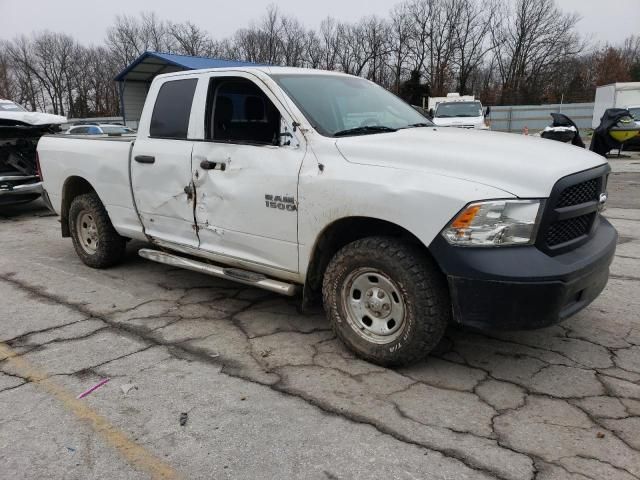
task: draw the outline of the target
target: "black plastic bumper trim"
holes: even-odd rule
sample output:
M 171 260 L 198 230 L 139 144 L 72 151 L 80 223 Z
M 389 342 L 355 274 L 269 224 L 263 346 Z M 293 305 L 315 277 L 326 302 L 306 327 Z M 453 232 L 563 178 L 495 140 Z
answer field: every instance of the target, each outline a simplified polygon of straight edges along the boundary
M 606 285 L 609 273 L 609 266 L 615 254 L 617 233 L 613 226 L 602 217 L 597 228 L 587 242 L 573 250 L 552 257 L 535 246 L 481 248 L 452 246 L 439 234 L 429 248 L 448 281 L 452 301 L 454 321 L 463 324 L 486 329 L 530 329 L 548 326 L 563 320 L 583 309 L 597 297 Z

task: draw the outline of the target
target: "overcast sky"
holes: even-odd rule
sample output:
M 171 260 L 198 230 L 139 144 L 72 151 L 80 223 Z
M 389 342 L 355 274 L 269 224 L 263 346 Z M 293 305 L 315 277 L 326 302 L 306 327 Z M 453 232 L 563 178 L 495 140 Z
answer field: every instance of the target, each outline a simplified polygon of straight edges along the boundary
M 385 17 L 395 0 L 372 0 L 360 1 L 338 0 L 263 0 L 205 1 L 187 0 L 0 0 L 0 38 L 9 39 L 19 35 L 47 29 L 52 31 L 68 33 L 83 42 L 99 44 L 103 41 L 106 30 L 118 13 L 136 14 L 142 11 L 155 11 L 160 18 L 178 22 L 189 20 L 207 29 L 216 39 L 227 36 L 261 16 L 269 4 L 273 3 L 285 14 L 295 16 L 308 27 L 317 27 L 322 19 L 330 15 L 344 21 L 353 21 L 365 15 L 375 14 Z M 583 18 L 578 26 L 580 32 L 599 42 L 618 43 L 631 34 L 640 34 L 640 0 L 558 0 L 558 4 L 565 10 L 579 12 Z M 515 0 L 502 0 L 506 3 Z

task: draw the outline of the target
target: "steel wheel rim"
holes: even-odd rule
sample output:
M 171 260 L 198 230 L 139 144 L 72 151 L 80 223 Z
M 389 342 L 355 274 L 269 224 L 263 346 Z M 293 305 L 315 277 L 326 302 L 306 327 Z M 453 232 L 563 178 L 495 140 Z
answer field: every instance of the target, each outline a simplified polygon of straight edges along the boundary
M 372 343 L 385 344 L 393 342 L 401 335 L 405 321 L 406 307 L 401 291 L 395 282 L 379 270 L 371 268 L 361 268 L 351 273 L 346 277 L 341 293 L 342 305 L 347 317 L 347 322 L 357 335 Z
M 82 211 L 78 216 L 76 220 L 76 231 L 79 244 L 84 251 L 90 255 L 95 254 L 98 246 L 98 235 L 97 226 L 93 214 L 87 211 Z

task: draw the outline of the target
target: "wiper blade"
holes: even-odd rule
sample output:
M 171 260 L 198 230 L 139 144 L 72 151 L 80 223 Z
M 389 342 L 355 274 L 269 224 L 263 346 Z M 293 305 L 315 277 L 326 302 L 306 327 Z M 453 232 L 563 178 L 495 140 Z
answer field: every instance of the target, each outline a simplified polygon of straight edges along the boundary
M 373 125 L 371 126 L 362 126 L 344 130 L 336 132 L 332 135 L 337 136 L 343 136 L 353 134 L 366 134 L 371 133 L 390 132 L 394 132 L 398 130 L 387 126 Z
M 429 123 L 419 122 L 420 123 L 416 123 L 410 124 L 405 127 L 400 127 L 404 129 L 408 128 L 425 127 L 430 127 L 435 125 Z

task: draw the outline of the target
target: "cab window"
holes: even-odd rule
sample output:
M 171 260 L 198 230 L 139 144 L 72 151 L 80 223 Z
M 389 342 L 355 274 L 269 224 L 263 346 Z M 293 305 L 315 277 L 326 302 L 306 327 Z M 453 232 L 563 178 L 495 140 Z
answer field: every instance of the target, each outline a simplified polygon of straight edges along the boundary
M 257 85 L 250 81 L 242 78 L 229 78 L 219 79 L 215 78 L 210 81 L 207 110 L 207 123 L 206 127 L 207 139 L 219 142 L 264 145 L 277 145 L 279 140 L 280 126 L 280 114 L 278 110 L 270 100 Z
M 150 136 L 158 138 L 183 139 L 187 138 L 192 103 L 197 82 L 197 79 L 186 79 L 182 80 L 174 80 L 165 82 L 161 87 L 157 96 L 152 115 L 150 127 Z

